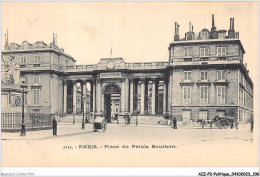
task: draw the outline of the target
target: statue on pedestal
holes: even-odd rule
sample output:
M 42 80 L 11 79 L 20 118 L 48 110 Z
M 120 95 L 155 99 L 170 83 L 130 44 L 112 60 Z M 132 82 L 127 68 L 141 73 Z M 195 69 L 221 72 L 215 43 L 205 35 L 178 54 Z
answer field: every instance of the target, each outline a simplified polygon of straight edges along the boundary
M 3 62 L 5 67 L 2 71 L 1 74 L 1 81 L 6 84 L 12 84 L 19 85 L 20 83 L 20 72 L 19 68 L 20 68 L 18 63 L 15 63 L 13 55 L 9 55 L 11 56 L 6 59 L 1 58 Z

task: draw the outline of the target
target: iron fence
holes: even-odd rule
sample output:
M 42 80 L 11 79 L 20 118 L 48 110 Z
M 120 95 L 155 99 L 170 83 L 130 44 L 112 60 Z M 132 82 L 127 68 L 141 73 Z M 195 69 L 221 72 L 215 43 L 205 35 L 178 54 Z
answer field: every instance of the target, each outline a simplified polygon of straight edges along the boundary
M 24 122 L 27 130 L 29 128 L 47 127 L 51 127 L 52 125 L 52 121 L 54 114 L 33 113 L 32 114 L 28 113 L 27 113 L 25 113 L 24 116 Z M 21 128 L 22 118 L 22 113 L 1 113 L 1 129 L 17 129 Z

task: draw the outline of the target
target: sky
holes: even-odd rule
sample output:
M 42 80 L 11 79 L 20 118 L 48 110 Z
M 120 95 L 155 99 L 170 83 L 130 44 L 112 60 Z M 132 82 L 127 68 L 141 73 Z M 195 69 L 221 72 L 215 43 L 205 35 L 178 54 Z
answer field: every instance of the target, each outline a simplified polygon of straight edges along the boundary
M 43 41 L 49 44 L 52 40 L 52 34 L 56 32 L 58 46 L 64 49 L 66 53 L 72 56 L 77 60 L 77 64 L 95 64 L 99 62 L 100 58 L 109 57 L 112 47 L 112 57 L 122 57 L 127 62 L 141 62 L 168 61 L 168 49 L 169 43 L 173 41 L 174 31 L 174 22 L 180 23 L 180 38 L 184 37 L 184 33 L 188 31 L 190 20 L 194 27 L 194 31 L 197 33 L 204 28 L 211 29 L 211 15 L 215 14 L 215 23 L 217 30 L 224 29 L 229 30 L 229 18 L 235 17 L 235 30 L 240 32 L 240 38 L 246 52 L 243 60 L 248 64 L 249 74 L 252 79 L 256 81 L 257 77 L 257 58 L 257 2 L 2 2 L 2 41 L 4 41 L 4 36 L 7 28 L 9 32 L 9 42 L 15 42 L 19 44 L 25 40 L 32 43 L 39 41 Z

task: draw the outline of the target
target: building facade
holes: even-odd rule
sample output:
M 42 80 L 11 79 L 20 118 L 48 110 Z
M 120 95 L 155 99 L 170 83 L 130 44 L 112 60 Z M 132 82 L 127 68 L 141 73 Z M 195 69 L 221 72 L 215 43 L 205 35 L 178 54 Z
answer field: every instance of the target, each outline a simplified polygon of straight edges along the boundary
M 103 58 L 95 65 L 76 65 L 76 60 L 57 46 L 56 35 L 53 36 L 53 42 L 49 45 L 41 41 L 32 44 L 25 41 L 20 45 L 6 42 L 5 48 L 2 52 L 2 60 L 7 60 L 13 55 L 15 62 L 20 64 L 21 77 L 24 77 L 29 89 L 27 96 L 27 108 L 28 112 L 56 113 L 65 114 L 79 113 L 83 110 L 89 112 L 94 112 L 107 118 L 112 116 L 116 113 L 123 115 L 127 112 L 134 114 L 163 116 L 167 114 L 175 117 L 179 120 L 194 121 L 198 119 L 212 119 L 217 115 L 227 115 L 234 116 L 241 122 L 247 122 L 253 114 L 253 83 L 250 78 L 246 66 L 243 62 L 244 49 L 239 38 L 239 33 L 234 31 L 234 18 L 230 18 L 230 28 L 227 35 L 227 30 L 216 30 L 214 16 L 212 16 L 212 26 L 210 30 L 202 29 L 198 34 L 194 33 L 192 24 L 183 39 L 179 37 L 179 24 L 175 22 L 175 30 L 174 41 L 169 44 L 169 60 L 164 62 L 128 63 L 121 58 Z M 83 101 L 82 96 L 86 97 L 88 101 Z

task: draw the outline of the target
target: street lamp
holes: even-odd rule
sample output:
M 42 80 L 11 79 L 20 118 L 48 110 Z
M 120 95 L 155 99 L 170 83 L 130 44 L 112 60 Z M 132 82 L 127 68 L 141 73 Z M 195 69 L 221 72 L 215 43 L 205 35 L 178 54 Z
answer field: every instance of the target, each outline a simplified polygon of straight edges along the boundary
M 82 104 L 83 108 L 82 112 L 83 114 L 82 125 L 82 129 L 85 129 L 84 114 L 84 105 L 86 97 L 83 95 L 82 98 Z
M 22 96 L 22 121 L 21 128 L 21 132 L 20 136 L 26 136 L 24 120 L 24 111 L 25 103 L 24 103 L 25 101 L 24 94 L 27 93 L 27 86 L 26 86 L 24 81 L 23 80 L 21 86 L 20 84 Z

